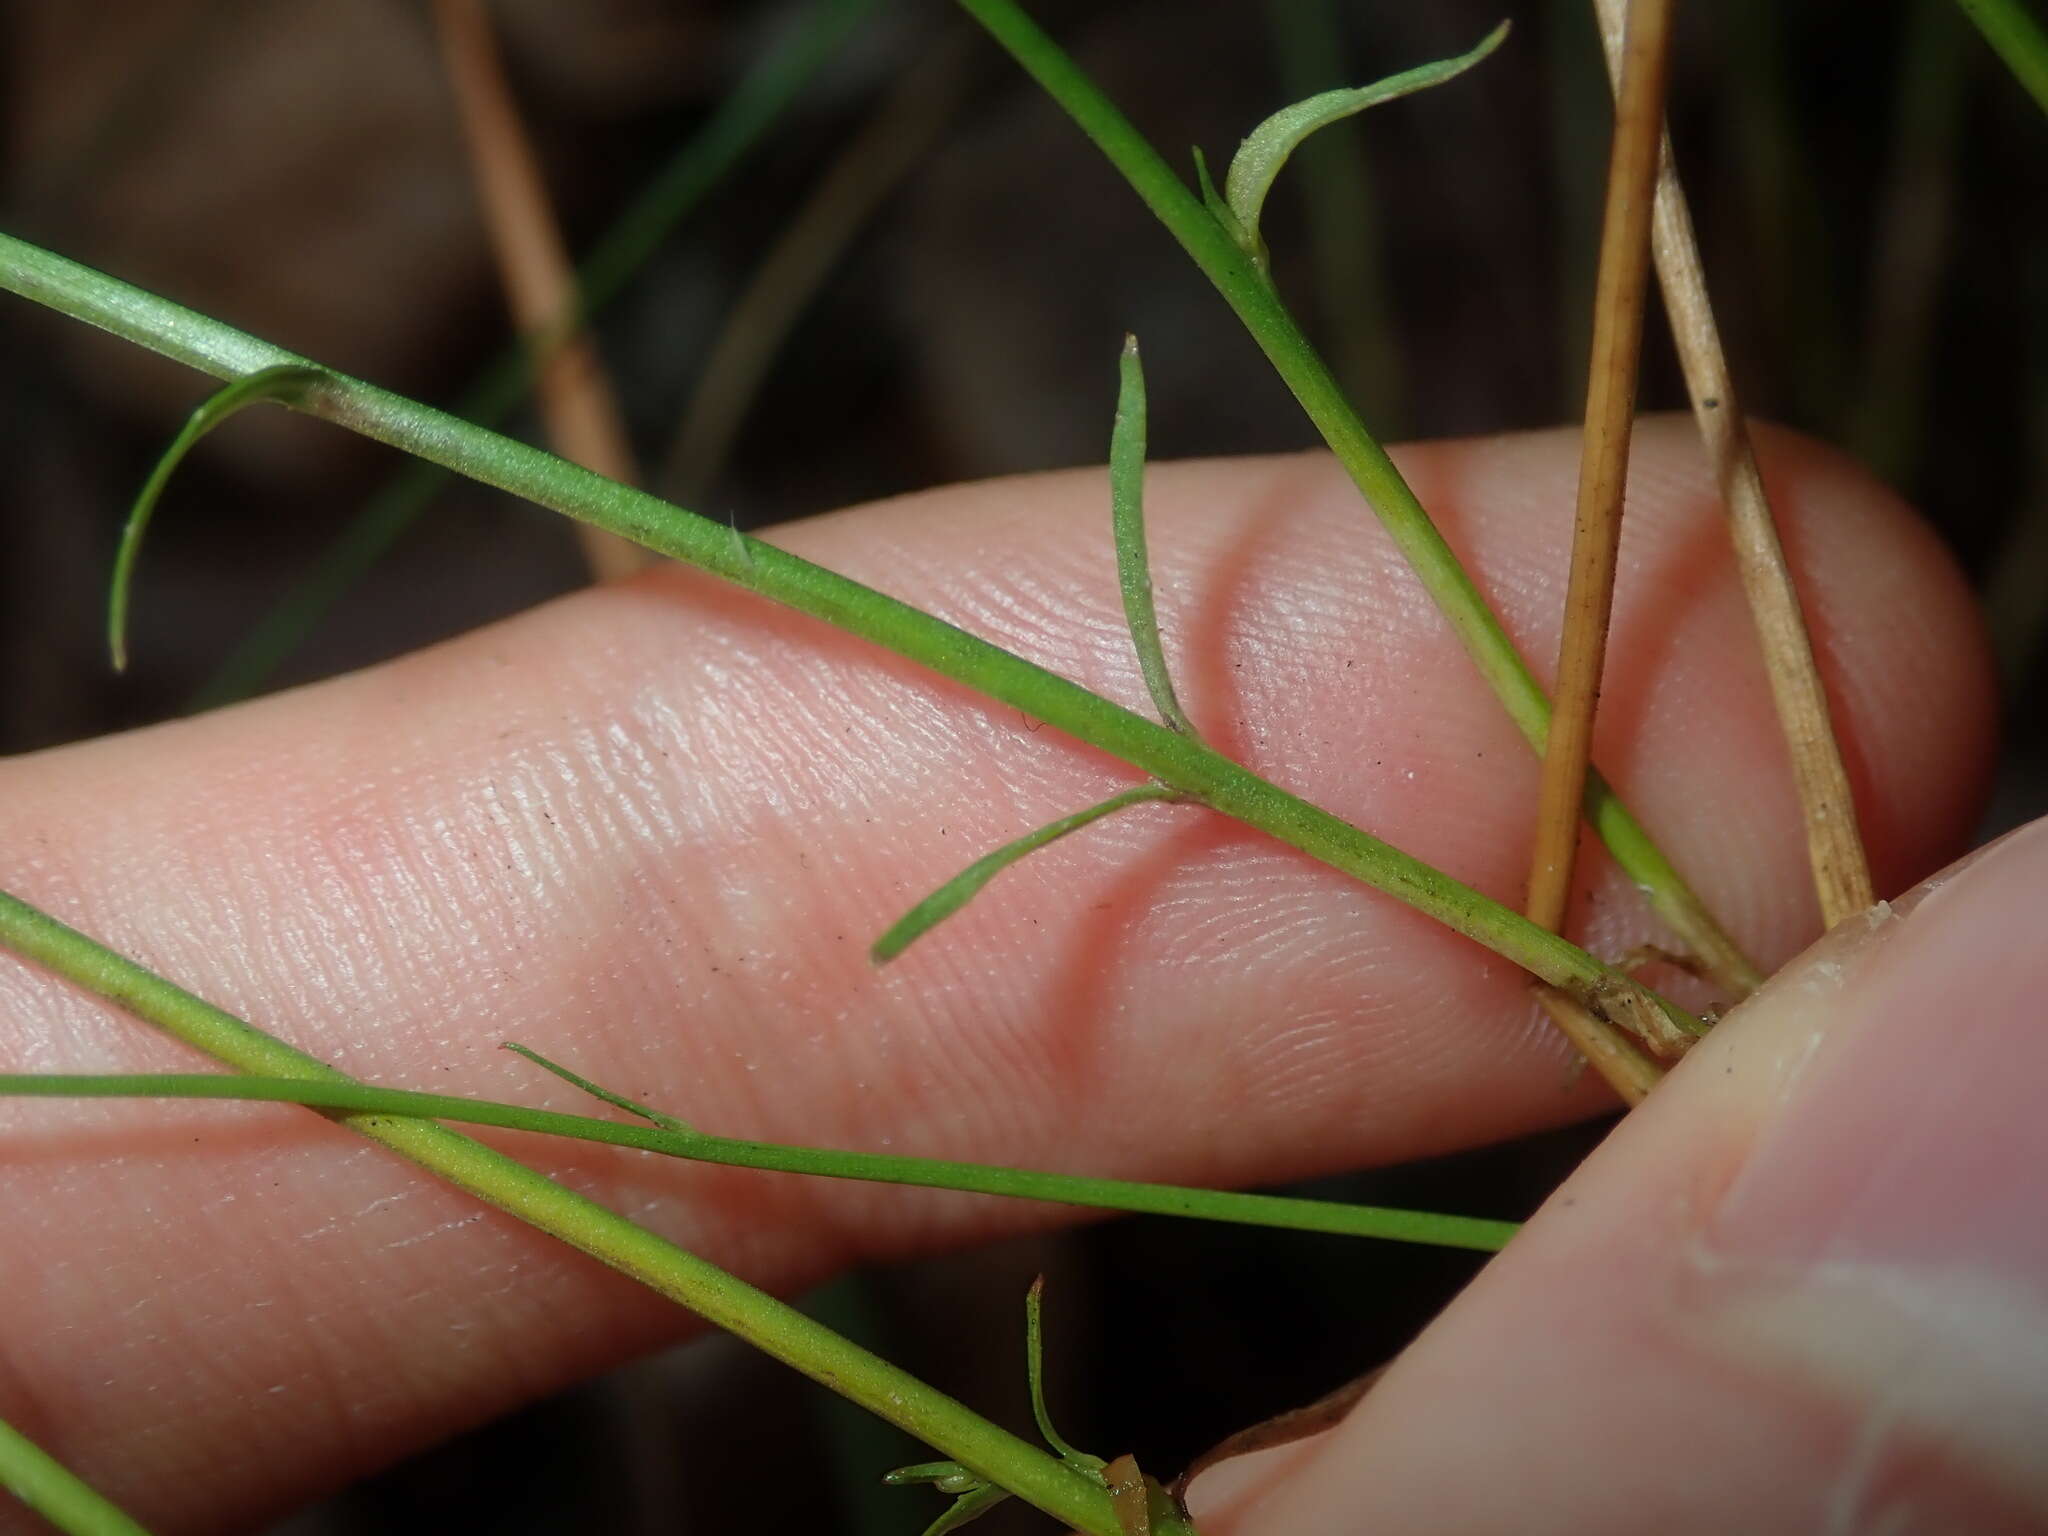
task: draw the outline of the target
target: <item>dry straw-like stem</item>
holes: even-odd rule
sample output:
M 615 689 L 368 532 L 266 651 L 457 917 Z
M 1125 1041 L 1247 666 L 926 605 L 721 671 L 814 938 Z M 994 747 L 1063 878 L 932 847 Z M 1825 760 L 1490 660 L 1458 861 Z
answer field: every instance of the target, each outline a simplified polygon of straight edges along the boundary
M 1740 575 L 1763 647 L 1775 704 L 1791 757 L 1823 919 L 1827 927 L 1873 904 L 1875 893 L 1857 825 L 1854 802 L 1798 598 L 1773 521 L 1716 326 L 1689 213 L 1666 134 L 1662 142 L 1653 220 L 1653 251 L 1676 344 L 1700 429 L 1730 518 Z M 1594 0 L 1611 78 L 1619 90 L 1627 0 Z
M 712 488 L 778 354 L 814 296 L 885 201 L 925 159 L 954 116 L 969 81 L 971 34 L 948 35 L 901 75 L 867 124 L 849 141 L 761 259 L 732 306 L 685 409 L 656 484 L 662 493 L 686 501 L 702 499 Z
M 515 324 L 537 354 L 536 391 L 551 443 L 562 456 L 613 479 L 635 484 L 638 475 L 620 407 L 591 340 L 580 323 L 576 280 L 534 153 L 508 84 L 483 0 L 435 0 L 435 16 L 447 73 L 455 94 L 488 227 Z M 614 534 L 579 524 L 578 538 L 593 576 L 600 581 L 629 575 L 653 562 L 646 550 Z
M 1657 172 L 1672 12 L 1671 0 L 1633 0 L 1603 218 L 1574 541 L 1551 723 L 1544 757 L 1526 914 L 1552 931 L 1562 929 L 1569 900 L 1612 602 L 1648 280 L 1651 203 Z M 1638 1102 L 1661 1073 L 1653 1061 L 1611 1025 L 1565 994 L 1546 991 L 1542 1001 L 1553 1020 L 1628 1103 Z

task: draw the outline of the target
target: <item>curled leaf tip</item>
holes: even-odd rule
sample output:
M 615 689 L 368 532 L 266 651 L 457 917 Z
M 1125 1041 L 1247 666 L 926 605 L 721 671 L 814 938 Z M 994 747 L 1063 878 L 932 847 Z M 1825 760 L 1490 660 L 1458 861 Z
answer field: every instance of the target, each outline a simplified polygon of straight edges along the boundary
M 324 377 L 320 369 L 304 364 L 285 364 L 257 370 L 224 386 L 197 407 L 160 457 L 131 508 L 123 530 L 110 583 L 107 613 L 109 654 L 115 673 L 125 672 L 128 662 L 127 629 L 133 577 L 145 534 L 157 504 L 174 471 L 194 446 L 224 421 L 247 406 L 268 401 L 295 405 Z
M 1269 264 L 1260 231 L 1260 218 L 1264 201 L 1279 172 L 1296 148 L 1315 131 L 1366 109 L 1448 81 L 1480 62 L 1497 48 L 1509 33 L 1510 23 L 1504 20 L 1474 48 L 1463 55 L 1410 69 L 1366 86 L 1327 91 L 1280 109 L 1245 137 L 1227 172 L 1222 202 L 1231 216 L 1222 222 L 1263 273 Z M 1204 170 L 1200 172 L 1206 202 L 1214 198 Z

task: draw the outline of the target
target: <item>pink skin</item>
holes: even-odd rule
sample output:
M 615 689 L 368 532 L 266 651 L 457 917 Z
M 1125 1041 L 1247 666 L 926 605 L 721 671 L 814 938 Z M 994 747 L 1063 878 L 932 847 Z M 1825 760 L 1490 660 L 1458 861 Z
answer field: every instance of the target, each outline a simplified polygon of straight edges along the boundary
M 727 1133 L 1179 1181 L 1240 1184 L 1440 1151 L 1570 1119 L 1602 1103 L 1599 1085 L 1571 1078 L 1513 968 L 1301 856 L 1190 807 L 1144 807 L 1038 855 L 885 972 L 864 951 L 886 921 L 978 852 L 1132 780 L 1127 767 L 863 645 L 685 571 L 580 595 L 389 666 L 232 711 L 0 765 L 0 883 L 220 1003 L 369 1079 L 582 1109 L 580 1097 L 495 1047 L 511 1037 L 682 1116 Z M 432 1439 L 688 1330 L 677 1311 L 310 1115 L 282 1107 L 1 1103 L 0 1412 L 163 1532 L 221 1531 L 271 1514 Z M 1313 456 L 1161 467 L 1148 498 L 1162 612 L 1187 709 L 1223 750 L 1510 903 L 1522 880 L 1536 767 L 1341 475 Z M 1817 927 L 1766 689 L 1695 445 L 1677 423 L 1642 433 L 1598 757 L 1759 961 L 1777 966 Z M 1863 473 L 1808 441 L 1770 432 L 1762 443 L 1843 722 L 1881 889 L 1896 892 L 1961 846 L 1990 754 L 1988 669 L 1964 590 L 1927 533 Z M 1127 702 L 1143 701 L 1116 599 L 1100 471 L 953 488 L 782 529 L 784 545 L 939 612 Z M 593 1195 L 764 1285 L 798 1287 L 852 1260 L 956 1244 L 1054 1219 L 1018 1204 L 710 1169 L 511 1136 L 496 1138 Z M 1403 464 L 1532 657 L 1552 656 L 1577 449 L 1570 433 L 1411 448 Z M 1447 1413 L 1468 1397 L 1507 1401 L 1496 1378 L 1522 1369 L 1484 1330 L 1586 1293 L 1580 1255 L 1671 1238 L 1626 1179 L 1608 1178 L 1599 1201 L 1530 1235 L 1457 1312 L 1487 1363 L 1431 1384 L 1405 1368 L 1354 1424 L 1401 1441 L 1394 1385 Z M 48 977 L 0 955 L 0 1061 L 10 1070 L 193 1069 L 192 1055 Z M 1653 934 L 1632 892 L 1604 863 L 1585 879 L 1576 931 L 1609 955 Z M 1639 1359 L 1588 1321 L 1512 1341 L 1548 1387 L 1578 1379 L 1541 1363 L 1598 1348 Z M 1665 1176 L 1692 1189 L 1748 1121 L 1705 1127 Z M 1217 1531 L 1269 1529 L 1239 1473 Z M 1438 1428 L 1439 1452 L 1490 1469 L 1487 1435 Z M 1792 1455 L 1751 1435 L 1711 1435 L 1717 1455 Z M 1683 1449 L 1695 1411 L 1677 1398 L 1656 1428 Z M 1303 1451 L 1322 1470 L 1286 1488 L 1339 1490 L 1339 1460 Z M 1645 1127 L 1689 1124 L 1679 1090 Z
M 1728 1019 L 1551 1201 L 1516 1241 L 1405 1354 L 1342 1425 L 1318 1439 L 1227 1464 L 1197 1480 L 1190 1499 L 1204 1536 L 1320 1536 L 1354 1532 L 1675 1533 L 2029 1533 L 2048 1529 L 2048 1238 L 2039 1174 L 2048 1139 L 2038 1095 L 2048 1064 L 2040 1001 L 2048 986 L 2039 930 L 2048 877 L 2048 820 L 2017 832 L 1888 914 L 1849 920 Z

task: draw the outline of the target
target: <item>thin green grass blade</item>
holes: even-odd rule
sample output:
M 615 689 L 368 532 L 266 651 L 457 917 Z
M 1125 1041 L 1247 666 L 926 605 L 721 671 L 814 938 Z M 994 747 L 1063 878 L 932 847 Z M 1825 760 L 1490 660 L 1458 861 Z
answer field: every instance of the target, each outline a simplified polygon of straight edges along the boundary
M 1236 219 L 1238 240 L 1262 272 L 1268 271 L 1267 251 L 1259 228 L 1263 204 L 1278 173 L 1301 143 L 1320 128 L 1373 107 L 1448 81 L 1482 61 L 1500 45 L 1511 28 L 1505 20 L 1473 49 L 1455 58 L 1420 66 L 1365 86 L 1327 91 L 1279 110 L 1244 138 L 1226 174 L 1224 196 Z
M 523 1044 L 506 1041 L 503 1048 L 526 1059 L 598 1100 L 648 1121 L 661 1128 L 689 1135 L 699 1134 L 686 1123 L 593 1082 Z
M 887 964 L 938 924 L 959 911 L 997 875 L 1031 853 L 1102 818 L 1141 803 L 1186 798 L 1180 792 L 1155 782 L 1131 787 L 1095 805 L 1053 821 L 975 861 L 904 914 L 873 944 L 870 955 L 876 964 Z
M 766 1143 L 646 1125 L 627 1124 L 489 1100 L 378 1087 L 345 1080 L 209 1074 L 0 1074 L 0 1097 L 114 1098 L 133 1097 L 293 1103 L 346 1115 L 412 1120 L 441 1120 L 568 1137 L 703 1162 L 806 1175 L 944 1189 L 1091 1208 L 1421 1244 L 1490 1253 L 1502 1249 L 1519 1228 L 1512 1222 L 1306 1199 L 1051 1173 L 982 1164 Z M 7 898 L 0 894 L 0 919 L 7 917 Z
M 57 1529 L 73 1536 L 148 1536 L 147 1530 L 11 1425 L 0 1420 L 0 1487 Z
M 1143 487 L 1147 447 L 1148 413 L 1146 391 L 1137 338 L 1127 334 L 1120 360 L 1120 387 L 1110 450 L 1109 469 L 1113 530 L 1120 586 L 1127 622 L 1146 685 L 1163 722 L 1190 738 L 1201 739 L 1177 698 L 1159 632 L 1143 515 Z
M 319 369 L 290 364 L 263 368 L 222 387 L 196 408 L 159 459 L 131 508 L 119 546 L 110 584 L 108 604 L 108 641 L 114 671 L 123 673 L 127 665 L 126 636 L 133 576 L 146 532 L 162 493 L 188 452 L 213 430 L 245 407 L 267 402 L 294 404 L 323 377 Z
M 2048 35 L 2018 0 L 1956 0 L 1963 12 L 1971 19 L 2013 75 L 2044 113 L 2048 113 Z
M 820 0 L 805 19 L 789 28 L 738 81 L 733 90 L 605 234 L 578 268 L 579 309 L 556 324 L 555 331 L 591 317 L 609 305 L 666 239 L 728 176 L 804 90 L 853 29 L 877 10 L 882 0 Z M 187 713 L 210 709 L 252 695 L 305 640 L 332 606 L 359 583 L 455 477 L 437 464 L 414 463 L 393 475 L 317 559 L 308 574 L 285 593 L 187 703 Z M 527 395 L 542 357 L 530 341 L 509 346 L 458 399 L 452 414 L 488 427 L 503 422 Z

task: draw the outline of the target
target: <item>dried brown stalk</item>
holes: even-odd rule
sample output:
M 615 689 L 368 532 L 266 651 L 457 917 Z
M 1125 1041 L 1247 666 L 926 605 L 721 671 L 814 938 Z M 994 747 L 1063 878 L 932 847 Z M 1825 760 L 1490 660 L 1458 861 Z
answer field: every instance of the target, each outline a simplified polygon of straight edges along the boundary
M 1728 511 L 1740 574 L 1764 652 L 1777 712 L 1790 752 L 1823 919 L 1828 926 L 1873 904 L 1874 890 L 1857 824 L 1854 802 L 1797 595 L 1772 518 L 1713 316 L 1690 216 L 1666 134 L 1661 145 L 1653 224 L 1653 248 L 1667 310 L 1696 417 Z M 1627 0 L 1594 0 L 1612 81 L 1619 85 Z
M 1562 924 L 1568 900 L 1613 590 L 1648 275 L 1651 202 L 1657 169 L 1664 83 L 1668 67 L 1670 0 L 1635 0 L 1630 12 L 1627 61 L 1617 113 L 1602 232 L 1575 531 L 1552 719 L 1547 742 L 1527 911 L 1530 918 L 1554 930 Z
M 1545 752 L 1526 912 L 1533 921 L 1556 931 L 1564 922 L 1569 898 L 1612 602 L 1648 277 L 1652 197 L 1658 169 L 1664 90 L 1668 69 L 1672 0 L 1634 0 L 1629 11 L 1626 57 L 1618 101 L 1603 220 L 1575 530 L 1552 716 Z M 1628 1103 L 1638 1102 L 1662 1071 L 1620 1031 L 1562 993 L 1543 988 L 1541 1000 L 1553 1020 Z
M 778 350 L 814 293 L 879 207 L 931 148 L 959 105 L 967 82 L 970 35 L 955 31 L 900 77 L 878 110 L 831 165 L 762 260 L 731 309 L 690 398 L 657 482 L 661 492 L 688 504 L 707 494 Z
M 590 338 L 576 320 L 577 294 L 574 275 L 533 151 L 508 84 L 482 0 L 435 0 L 435 20 L 514 323 L 535 349 L 536 391 L 550 443 L 562 456 L 610 478 L 633 484 L 639 478 L 619 406 Z M 592 575 L 600 581 L 631 574 L 654 561 L 647 551 L 615 534 L 578 523 L 578 535 Z

